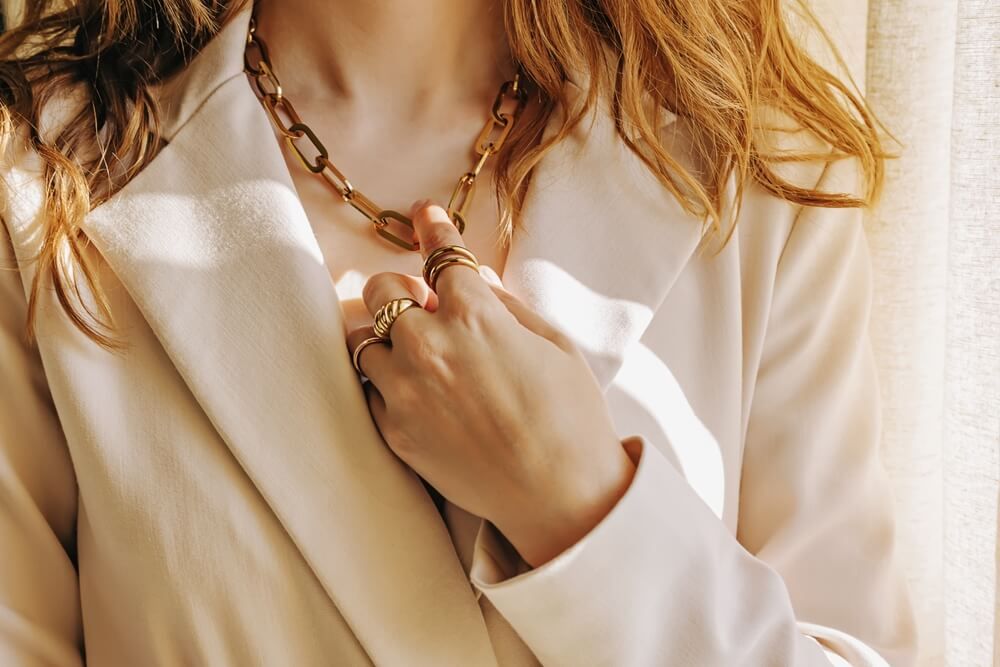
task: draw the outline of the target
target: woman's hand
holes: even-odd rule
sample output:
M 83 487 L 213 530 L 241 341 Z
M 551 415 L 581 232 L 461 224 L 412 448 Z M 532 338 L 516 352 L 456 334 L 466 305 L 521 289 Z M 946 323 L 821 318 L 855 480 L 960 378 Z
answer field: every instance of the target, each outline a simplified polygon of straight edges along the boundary
M 541 565 L 580 539 L 607 514 L 628 487 L 635 469 L 617 437 L 601 391 L 582 355 L 568 338 L 499 286 L 492 288 L 480 274 L 459 264 L 441 271 L 435 296 L 420 278 L 393 273 L 375 274 L 366 284 L 362 298 L 371 314 L 396 297 L 412 297 L 426 309 L 410 308 L 398 316 L 389 333 L 393 345 L 371 344 L 361 351 L 360 366 L 371 382 L 365 384 L 369 407 L 382 436 L 396 455 L 454 504 L 493 523 L 531 566 Z M 412 218 L 423 256 L 446 244 L 462 244 L 461 237 L 442 207 L 418 201 Z M 373 333 L 369 326 L 348 334 L 350 351 Z

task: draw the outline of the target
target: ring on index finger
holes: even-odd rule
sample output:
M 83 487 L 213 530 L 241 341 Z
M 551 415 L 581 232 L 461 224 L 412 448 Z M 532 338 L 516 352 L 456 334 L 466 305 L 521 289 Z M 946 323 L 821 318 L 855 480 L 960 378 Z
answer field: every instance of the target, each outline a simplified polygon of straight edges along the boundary
M 472 269 L 478 273 L 479 269 L 479 262 L 473 253 L 463 246 L 457 245 L 447 245 L 436 249 L 428 255 L 423 266 L 423 278 L 430 288 L 435 292 L 438 277 L 445 268 L 456 265 L 465 266 Z

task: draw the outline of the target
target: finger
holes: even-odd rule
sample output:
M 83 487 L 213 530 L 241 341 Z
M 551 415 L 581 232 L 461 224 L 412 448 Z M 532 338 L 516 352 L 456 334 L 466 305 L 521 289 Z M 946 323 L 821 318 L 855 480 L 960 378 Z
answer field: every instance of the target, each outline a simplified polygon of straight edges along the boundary
M 415 299 L 423 308 L 433 311 L 432 306 L 437 304 L 435 295 L 420 277 L 400 273 L 388 272 L 375 273 L 369 278 L 364 287 L 362 297 L 369 311 L 373 316 L 380 306 L 392 298 L 403 296 Z M 405 293 L 400 294 L 400 284 Z M 386 298 L 387 293 L 393 295 Z M 380 298 L 385 299 L 376 302 Z
M 403 274 L 388 272 L 372 275 L 363 287 L 362 297 L 367 309 L 373 317 L 382 306 L 397 298 L 412 298 L 423 306 L 430 298 L 431 292 L 420 278 Z M 416 308 L 409 308 L 397 316 L 390 329 L 389 333 L 390 339 L 400 327 L 406 328 L 420 323 L 427 324 L 422 318 L 429 317 L 428 313 L 421 312 Z
M 548 340 L 567 352 L 575 351 L 576 347 L 572 340 L 560 329 L 545 319 L 515 295 L 498 285 L 491 284 L 490 287 L 494 293 L 520 324 L 534 333 Z
M 564 333 L 540 315 L 518 297 L 505 289 L 499 276 L 492 268 L 486 265 L 481 265 L 479 271 L 483 278 L 490 286 L 497 297 L 521 325 L 535 333 L 550 340 L 566 338 Z
M 492 286 L 503 287 L 503 285 L 499 275 L 489 266 L 484 264 L 479 267 L 480 275 Z
M 434 250 L 447 245 L 464 245 L 464 241 L 443 207 L 426 200 L 421 200 L 414 204 L 412 219 L 415 232 L 419 242 L 421 254 L 425 261 Z M 461 264 L 456 264 L 443 268 L 435 284 L 437 294 L 446 298 L 487 298 L 490 292 L 482 278 L 478 273 Z
M 364 392 L 369 409 L 375 423 L 384 439 L 383 426 L 386 422 L 387 412 L 385 400 L 375 385 L 371 382 L 365 382 L 363 385 Z
M 358 359 L 358 363 L 364 375 L 377 385 L 381 382 L 385 382 L 391 369 L 391 346 L 387 343 L 373 343 L 365 346 Z M 375 335 L 371 326 L 365 326 L 354 330 L 348 333 L 346 338 L 349 353 L 352 359 L 358 346 L 365 340 Z

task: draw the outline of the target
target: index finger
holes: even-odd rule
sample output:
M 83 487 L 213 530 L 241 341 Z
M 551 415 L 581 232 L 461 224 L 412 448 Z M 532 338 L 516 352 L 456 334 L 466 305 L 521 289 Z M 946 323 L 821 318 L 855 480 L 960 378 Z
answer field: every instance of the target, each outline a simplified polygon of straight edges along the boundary
M 421 254 L 424 260 L 437 249 L 449 245 L 464 246 L 464 242 L 458 230 L 450 219 L 445 209 L 429 200 L 421 200 L 414 204 L 412 219 Z M 487 299 L 495 297 L 486 282 L 478 272 L 459 264 L 442 269 L 435 285 L 440 304 L 446 307 L 448 301 L 457 298 Z

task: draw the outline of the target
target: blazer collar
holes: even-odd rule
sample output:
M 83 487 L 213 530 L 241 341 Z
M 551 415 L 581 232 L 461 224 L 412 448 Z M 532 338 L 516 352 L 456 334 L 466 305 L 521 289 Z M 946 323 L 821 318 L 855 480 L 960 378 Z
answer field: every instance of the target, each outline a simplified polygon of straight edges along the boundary
M 82 227 L 134 299 L 179 373 L 253 483 L 258 488 L 372 659 L 379 664 L 492 664 L 495 660 L 476 598 L 436 508 L 416 475 L 390 453 L 371 421 L 346 349 L 344 325 L 336 292 L 266 116 L 241 71 L 248 10 L 227 26 L 178 77 L 165 86 L 164 131 L 169 144 L 135 179 L 89 215 Z M 603 386 L 612 379 L 628 346 L 637 341 L 699 241 L 700 230 L 617 136 L 606 104 L 538 163 L 502 276 L 507 287 L 578 340 Z M 568 83 L 573 100 L 580 100 L 583 87 Z M 545 135 L 556 130 L 555 116 Z

